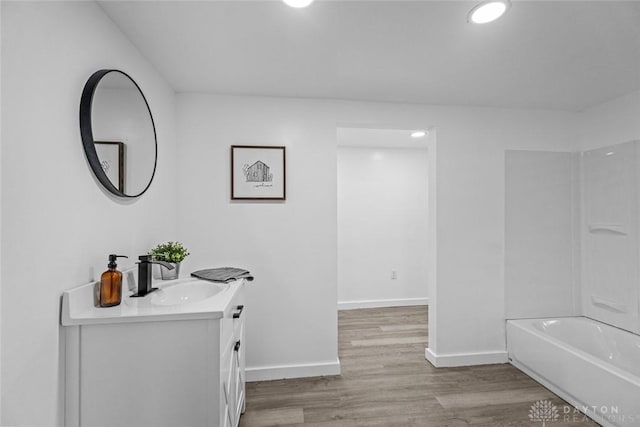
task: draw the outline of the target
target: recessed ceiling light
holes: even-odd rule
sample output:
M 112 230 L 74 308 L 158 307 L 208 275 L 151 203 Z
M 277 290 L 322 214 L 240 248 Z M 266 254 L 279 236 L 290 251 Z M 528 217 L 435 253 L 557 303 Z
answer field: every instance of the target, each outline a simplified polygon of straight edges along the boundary
M 304 8 L 310 5 L 314 0 L 282 0 L 289 6 L 295 8 Z
M 509 8 L 511 4 L 509 0 L 489 0 L 481 3 L 475 6 L 468 14 L 468 22 L 478 24 L 482 24 L 491 22 L 501 17 Z
M 426 132 L 424 131 L 415 131 L 411 133 L 411 137 L 414 138 L 421 138 L 426 136 Z

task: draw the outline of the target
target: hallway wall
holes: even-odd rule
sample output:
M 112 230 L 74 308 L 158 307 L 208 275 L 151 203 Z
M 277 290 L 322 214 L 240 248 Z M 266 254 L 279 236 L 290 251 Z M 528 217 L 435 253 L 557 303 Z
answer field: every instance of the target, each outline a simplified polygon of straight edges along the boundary
M 427 279 L 428 161 L 426 149 L 390 148 L 338 147 L 338 302 L 339 308 L 425 304 L 427 300 Z M 396 279 L 392 278 L 392 271 L 396 271 Z

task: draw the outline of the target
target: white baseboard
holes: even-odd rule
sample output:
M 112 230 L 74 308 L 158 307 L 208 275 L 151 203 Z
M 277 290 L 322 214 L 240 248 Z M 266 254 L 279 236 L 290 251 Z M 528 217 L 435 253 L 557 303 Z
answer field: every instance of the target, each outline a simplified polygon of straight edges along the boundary
M 425 348 L 425 357 L 435 368 L 446 367 L 454 367 L 480 365 L 495 364 L 508 363 L 508 355 L 507 351 L 486 352 L 468 353 L 435 354 L 430 348 Z
M 265 381 L 282 379 L 325 376 L 340 375 L 341 371 L 339 358 L 332 362 L 313 364 L 283 365 L 256 367 L 247 367 L 245 370 L 247 382 Z
M 374 300 L 344 301 L 338 302 L 338 310 L 345 310 L 367 308 L 398 307 L 407 306 L 428 305 L 428 298 L 407 298 L 403 299 L 396 299 Z

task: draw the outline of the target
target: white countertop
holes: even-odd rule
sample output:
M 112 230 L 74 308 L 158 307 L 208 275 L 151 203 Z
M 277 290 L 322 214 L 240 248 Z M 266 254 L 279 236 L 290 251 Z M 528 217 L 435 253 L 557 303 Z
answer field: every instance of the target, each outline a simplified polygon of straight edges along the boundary
M 244 283 L 244 279 L 237 280 L 226 284 L 216 283 L 193 278 L 189 276 L 182 276 L 178 279 L 166 281 L 155 280 L 153 286 L 160 289 L 142 298 L 130 298 L 131 293 L 126 284 L 123 284 L 123 293 L 122 302 L 119 306 L 104 308 L 96 307 L 96 291 L 98 287 L 95 281 L 64 292 L 62 302 L 61 324 L 65 326 L 158 321 L 175 320 L 214 319 L 223 317 L 236 293 Z M 164 306 L 152 305 L 149 302 L 153 295 L 161 290 L 188 281 L 194 281 L 221 288 L 219 292 L 211 297 L 200 301 L 177 305 L 168 305 Z

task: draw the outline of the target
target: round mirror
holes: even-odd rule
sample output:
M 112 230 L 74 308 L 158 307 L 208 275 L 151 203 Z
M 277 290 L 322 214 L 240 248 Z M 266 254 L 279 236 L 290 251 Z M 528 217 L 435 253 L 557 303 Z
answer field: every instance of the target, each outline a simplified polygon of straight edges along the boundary
M 157 145 L 154 121 L 146 99 L 136 82 L 124 72 L 117 70 L 99 70 L 88 79 L 83 91 L 80 107 L 80 126 L 82 140 L 86 156 L 95 176 L 108 191 L 121 197 L 138 197 L 148 189 L 154 177 L 157 158 Z

